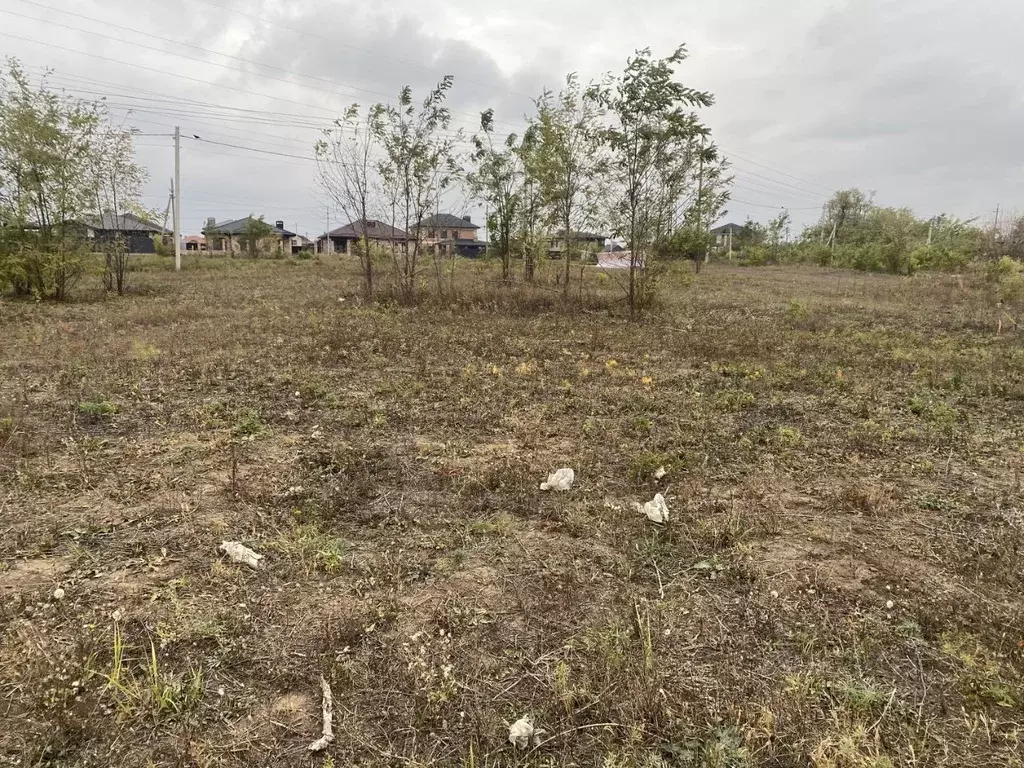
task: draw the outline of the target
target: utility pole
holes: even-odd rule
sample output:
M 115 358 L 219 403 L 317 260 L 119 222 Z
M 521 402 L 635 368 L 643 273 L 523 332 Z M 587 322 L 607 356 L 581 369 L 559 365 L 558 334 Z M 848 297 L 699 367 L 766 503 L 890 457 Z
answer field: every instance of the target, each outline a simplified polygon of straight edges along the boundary
M 929 219 L 929 227 L 927 239 L 927 245 L 929 248 L 932 244 L 933 228 L 934 219 Z
M 174 179 L 174 236 L 175 270 L 181 271 L 181 199 L 180 176 L 180 127 L 176 126 L 174 132 L 174 158 L 175 162 Z

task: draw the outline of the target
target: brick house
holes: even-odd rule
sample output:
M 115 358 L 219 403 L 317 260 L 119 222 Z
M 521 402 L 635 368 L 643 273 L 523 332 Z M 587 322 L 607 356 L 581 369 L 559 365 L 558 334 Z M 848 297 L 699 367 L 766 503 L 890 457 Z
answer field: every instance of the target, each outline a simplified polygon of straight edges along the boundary
M 426 218 L 416 224 L 415 231 L 422 244 L 433 247 L 437 246 L 464 256 L 477 256 L 484 252 L 487 243 L 477 240 L 479 226 L 473 223 L 470 216 L 459 217 L 449 213 L 439 213 Z
M 213 218 L 209 218 L 202 232 L 206 236 L 207 250 L 225 252 L 233 254 L 244 254 L 248 245 L 251 228 L 266 223 L 250 216 L 242 219 L 218 223 Z M 259 246 L 262 251 L 275 255 L 288 255 L 292 253 L 292 240 L 297 234 L 285 229 L 283 221 L 276 221 L 269 231 L 261 240 Z

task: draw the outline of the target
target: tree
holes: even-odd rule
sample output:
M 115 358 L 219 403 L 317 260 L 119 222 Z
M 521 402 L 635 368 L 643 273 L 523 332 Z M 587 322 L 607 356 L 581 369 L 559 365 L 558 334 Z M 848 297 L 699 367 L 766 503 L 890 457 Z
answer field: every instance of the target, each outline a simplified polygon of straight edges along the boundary
M 353 222 L 367 222 L 370 218 L 371 209 L 375 210 L 380 189 L 376 166 L 375 149 L 379 148 L 375 127 L 381 108 L 378 104 L 363 116 L 359 106 L 353 103 L 342 117 L 334 121 L 333 127 L 324 130 L 322 138 L 317 141 L 314 148 L 320 183 L 338 209 Z M 362 269 L 364 294 L 368 300 L 372 300 L 374 287 L 373 258 L 364 224 L 357 253 Z
M 822 231 L 825 238 L 831 238 L 832 245 L 849 240 L 855 243 L 859 237 L 855 234 L 866 221 L 868 215 L 874 207 L 873 196 L 856 189 L 838 190 L 826 204 L 822 224 Z
M 372 133 L 383 149 L 383 158 L 378 164 L 381 186 L 389 210 L 392 228 L 400 224 L 403 231 L 411 235 L 417 235 L 412 230 L 431 212 L 435 210 L 442 194 L 456 179 L 460 170 L 454 158 L 454 147 L 462 132 L 447 134 L 452 117 L 444 102 L 453 82 L 452 76 L 446 76 L 417 107 L 413 102 L 411 87 L 407 86 L 401 90 L 397 105 L 377 105 L 371 112 Z M 402 297 L 410 302 L 415 294 L 421 243 L 418 235 L 408 240 L 404 240 L 399 249 L 392 243 L 391 251 Z M 439 291 L 442 287 L 440 271 L 440 253 L 435 253 Z
M 669 57 L 654 60 L 648 47 L 628 60 L 623 75 L 609 77 L 594 92 L 596 100 L 608 113 L 611 123 L 600 133 L 609 150 L 609 179 L 612 191 L 612 216 L 618 223 L 618 233 L 624 235 L 631 251 L 628 296 L 631 317 L 641 311 L 653 292 L 651 258 L 659 242 L 674 234 L 678 204 L 695 180 L 702 186 L 705 161 L 717 159 L 716 149 L 705 144 L 708 131 L 689 109 L 713 104 L 712 94 L 688 87 L 672 79 L 676 68 L 686 57 L 685 46 L 680 45 Z M 701 187 L 696 212 L 698 227 L 703 230 L 712 192 Z M 708 162 L 709 172 L 715 164 Z
M 791 216 L 787 210 L 783 209 L 779 215 L 769 221 L 766 231 L 768 241 L 772 247 L 773 261 L 777 263 L 778 261 L 780 245 L 789 240 L 789 229 L 791 220 Z
M 76 222 L 95 210 L 94 154 L 103 150 L 96 138 L 103 117 L 96 105 L 51 92 L 44 83 L 34 89 L 17 61 L 9 59 L 6 73 L 0 74 L 0 222 L 5 233 L 0 240 L 0 280 L 16 293 L 63 300 L 84 272 L 84 245 Z
M 560 227 L 563 244 L 564 271 L 563 290 L 568 295 L 571 260 L 574 248 L 573 233 L 585 229 L 594 219 L 597 208 L 597 195 L 603 164 L 600 154 L 599 105 L 591 89 L 581 89 L 576 74 L 569 74 L 564 87 L 555 99 L 548 90 L 535 102 L 538 112 L 531 125 L 537 140 L 536 146 L 532 151 L 530 172 L 535 179 L 551 220 Z
M 494 234 L 493 241 L 501 259 L 502 267 L 502 280 L 507 283 L 511 278 L 511 263 L 513 232 L 522 201 L 524 180 L 522 150 L 517 135 L 510 133 L 500 147 L 496 147 L 493 140 L 494 123 L 493 110 L 489 109 L 481 114 L 480 133 L 472 138 L 474 150 L 471 156 L 475 168 L 466 176 L 471 193 L 488 204 L 488 232 Z
M 92 155 L 94 176 L 96 188 L 96 209 L 103 224 L 111 223 L 114 235 L 101 244 L 105 258 L 104 285 L 108 291 L 115 290 L 121 296 L 124 292 L 128 261 L 129 243 L 124 234 L 126 214 L 131 213 L 145 219 L 152 217 L 139 203 L 142 186 L 147 176 L 146 171 L 134 162 L 133 139 L 137 132 L 108 122 L 97 132 L 95 148 Z
M 538 131 L 536 125 L 531 125 L 526 131 L 518 148 L 518 154 L 522 162 L 523 176 L 517 213 L 515 220 L 515 237 L 521 250 L 524 264 L 524 279 L 529 282 L 533 282 L 538 261 L 547 251 L 547 221 L 544 215 L 544 202 L 542 185 L 539 180 L 539 165 L 542 161 L 540 156 Z
M 251 258 L 259 258 L 261 251 L 261 246 L 274 230 L 272 226 L 264 221 L 264 216 L 256 217 L 251 214 L 247 217 L 246 223 L 241 234 L 242 251 Z

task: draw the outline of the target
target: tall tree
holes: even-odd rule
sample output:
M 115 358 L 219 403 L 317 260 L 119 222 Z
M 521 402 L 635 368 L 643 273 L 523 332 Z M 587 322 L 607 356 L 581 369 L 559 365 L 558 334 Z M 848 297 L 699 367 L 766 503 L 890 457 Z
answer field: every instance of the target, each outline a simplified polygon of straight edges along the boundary
M 524 177 L 521 145 L 516 133 L 509 134 L 501 144 L 496 146 L 493 139 L 494 125 L 493 110 L 489 109 L 481 113 L 480 132 L 472 138 L 474 149 L 471 156 L 474 167 L 467 176 L 467 181 L 472 194 L 488 204 L 487 231 L 494 234 L 493 243 L 500 256 L 502 265 L 502 280 L 507 283 L 511 278 L 511 264 L 513 232 L 522 200 Z
M 823 218 L 823 233 L 826 238 L 831 237 L 832 246 L 839 242 L 854 241 L 858 240 L 856 232 L 861 227 L 874 207 L 873 196 L 855 188 L 837 191 L 826 203 Z
M 380 187 L 376 164 L 378 160 L 375 153 L 379 149 L 378 136 L 375 127 L 383 108 L 378 104 L 363 115 L 359 105 L 352 104 L 330 129 L 325 129 L 322 136 L 314 146 L 320 184 L 336 207 L 352 222 L 364 222 L 357 253 L 361 266 L 364 294 L 368 300 L 373 298 L 374 284 L 373 257 L 365 224 L 372 216 L 376 218 L 379 213 L 377 209 Z
M 591 89 L 582 89 L 575 74 L 570 74 L 557 97 L 546 91 L 536 102 L 537 114 L 533 122 L 537 143 L 533 157 L 532 170 L 552 220 L 561 231 L 558 236 L 562 239 L 564 264 L 563 290 L 568 295 L 571 261 L 575 248 L 574 234 L 589 227 L 595 219 L 603 162 L 600 152 L 600 106 Z
M 650 261 L 657 243 L 672 232 L 678 202 L 696 180 L 699 184 L 703 173 L 703 156 L 708 151 L 704 143 L 694 154 L 695 138 L 703 140 L 708 131 L 690 110 L 695 107 L 706 107 L 714 103 L 711 94 L 688 87 L 674 80 L 675 69 L 686 57 L 685 46 L 680 45 L 669 57 L 654 60 L 649 48 L 638 51 L 628 61 L 622 75 L 607 77 L 602 85 L 592 90 L 596 99 L 607 111 L 610 121 L 601 135 L 609 149 L 611 209 L 621 234 L 626 238 L 631 252 L 628 295 L 631 317 L 644 307 L 654 288 L 646 282 L 652 277 Z M 699 220 L 707 202 L 700 198 L 697 203 Z M 698 170 L 694 173 L 695 159 Z
M 372 132 L 384 151 L 378 166 L 385 203 L 389 209 L 392 228 L 398 225 L 411 237 L 397 246 L 393 242 L 391 251 L 402 296 L 407 302 L 414 297 L 418 272 L 421 241 L 414 229 L 430 213 L 435 211 L 441 196 L 456 180 L 460 171 L 453 151 L 461 133 L 450 134 L 451 115 L 444 103 L 453 81 L 452 76 L 446 76 L 419 105 L 414 104 L 411 87 L 402 88 L 396 105 L 378 105 L 372 112 Z M 438 289 L 442 287 L 438 265 Z M 435 264 L 439 265 L 440 254 L 435 254 Z
M 116 290 L 122 296 L 125 289 L 130 242 L 125 233 L 128 213 L 149 219 L 140 202 L 142 186 L 148 175 L 145 169 L 135 163 L 133 139 L 138 131 L 106 121 L 97 133 L 92 155 L 97 214 L 104 229 L 109 228 L 112 233 L 101 245 L 105 258 L 104 285 L 108 291 Z
M 57 94 L 44 84 L 33 88 L 17 60 L 9 59 L 6 73 L 0 73 L 0 217 L 6 233 L 0 242 L 0 276 L 16 293 L 63 299 L 84 272 L 83 244 L 75 223 L 95 211 L 94 153 L 103 150 L 95 139 L 103 118 L 97 105 Z

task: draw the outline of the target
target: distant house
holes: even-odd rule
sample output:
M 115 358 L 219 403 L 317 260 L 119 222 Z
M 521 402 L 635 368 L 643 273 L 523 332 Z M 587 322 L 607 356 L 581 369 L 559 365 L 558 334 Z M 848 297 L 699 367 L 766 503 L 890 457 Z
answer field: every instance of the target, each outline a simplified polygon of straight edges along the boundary
M 109 242 L 120 236 L 125 242 L 129 253 L 155 253 L 155 238 L 170 236 L 171 232 L 155 224 L 130 213 L 115 215 L 106 213 L 98 216 L 84 216 L 72 222 L 68 226 L 78 229 L 83 237 L 89 240 L 94 250 L 99 250 L 105 242 Z
M 554 234 L 549 245 L 549 258 L 562 258 L 567 243 L 572 243 L 574 252 L 577 256 L 581 254 L 591 254 L 605 250 L 605 243 L 609 239 L 607 235 L 596 233 L 580 231 L 570 231 L 568 238 L 563 231 Z
M 729 223 L 710 229 L 711 234 L 715 236 L 716 245 L 721 246 L 731 246 L 733 238 L 741 234 L 743 230 L 743 226 L 732 223 Z
M 200 235 L 189 235 L 184 238 L 185 250 L 188 251 L 206 251 L 207 249 L 206 240 L 204 236 Z
M 301 252 L 313 251 L 315 247 L 314 241 L 303 235 L 296 235 L 291 238 L 291 254 L 297 254 Z
M 365 236 L 368 241 L 379 243 L 383 242 L 396 244 L 410 242 L 414 238 L 402 230 L 380 221 L 379 220 L 358 220 L 337 228 L 319 237 L 317 241 L 318 251 L 323 252 L 351 253 L 355 244 Z
M 254 228 L 264 223 L 250 216 L 242 219 L 217 223 L 215 219 L 209 218 L 203 232 L 206 237 L 208 250 L 242 254 L 249 246 L 249 239 Z M 284 221 L 276 221 L 262 240 L 261 247 L 275 254 L 290 254 L 292 250 L 292 240 L 297 234 L 284 229 Z
M 424 219 L 416 224 L 415 231 L 420 241 L 426 246 L 439 247 L 443 250 L 471 257 L 481 255 L 486 249 L 486 243 L 477 239 L 479 225 L 474 224 L 470 216 L 461 217 L 447 213 L 438 213 Z

